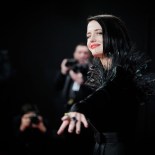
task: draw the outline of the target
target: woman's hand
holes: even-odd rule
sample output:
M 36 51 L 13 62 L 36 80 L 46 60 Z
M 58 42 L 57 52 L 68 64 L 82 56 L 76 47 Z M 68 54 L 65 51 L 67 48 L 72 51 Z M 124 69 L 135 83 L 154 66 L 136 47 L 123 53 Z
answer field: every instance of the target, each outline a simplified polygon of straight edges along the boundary
M 88 127 L 88 123 L 86 118 L 84 114 L 76 112 L 70 112 L 68 113 L 64 113 L 66 114 L 62 117 L 62 121 L 63 121 L 60 127 L 57 132 L 58 135 L 61 135 L 68 126 L 68 132 L 71 133 L 75 131 L 76 134 L 80 134 L 81 128 L 81 123 L 83 124 L 86 129 Z

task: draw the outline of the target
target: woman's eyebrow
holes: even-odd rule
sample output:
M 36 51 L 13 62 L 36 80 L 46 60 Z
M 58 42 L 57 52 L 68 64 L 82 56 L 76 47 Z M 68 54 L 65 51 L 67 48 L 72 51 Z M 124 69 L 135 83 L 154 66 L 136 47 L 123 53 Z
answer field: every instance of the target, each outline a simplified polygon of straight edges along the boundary
M 96 29 L 93 31 L 100 31 L 101 30 L 102 32 L 102 29 Z M 90 32 L 86 33 L 88 34 L 92 33 Z

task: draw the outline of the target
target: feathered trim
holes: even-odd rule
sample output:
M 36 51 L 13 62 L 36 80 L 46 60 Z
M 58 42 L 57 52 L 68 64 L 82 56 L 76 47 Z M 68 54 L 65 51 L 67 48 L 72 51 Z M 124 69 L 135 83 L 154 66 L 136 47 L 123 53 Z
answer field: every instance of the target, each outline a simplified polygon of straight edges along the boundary
M 139 51 L 134 47 L 127 53 L 128 52 L 122 52 L 121 54 L 118 52 L 115 53 L 118 54 L 112 57 L 113 61 L 113 64 L 110 70 L 104 70 L 104 69 L 99 59 L 94 58 L 93 64 L 90 68 L 89 72 L 88 73 L 88 79 L 86 83 L 86 84 L 94 90 L 95 90 L 102 87 L 103 89 L 109 80 L 113 80 L 113 79 L 116 75 L 116 70 L 117 66 L 122 67 L 129 75 L 126 76 L 130 76 L 131 80 L 133 80 L 133 83 L 135 83 L 135 87 L 137 90 L 137 94 L 139 93 L 140 96 L 152 95 L 155 94 L 154 83 L 155 85 L 155 73 L 150 73 L 148 70 L 148 66 L 151 61 L 151 60 L 146 54 Z
M 133 78 L 133 82 L 135 83 L 137 90 L 138 90 L 144 95 L 154 95 L 155 93 L 155 86 L 154 88 L 155 80 L 155 73 L 153 73 L 149 72 L 148 68 L 151 61 L 151 59 L 145 54 L 147 53 L 143 53 L 139 51 L 138 51 L 133 47 L 130 52 L 129 52 L 121 63 L 121 65 L 124 69 L 130 73 Z

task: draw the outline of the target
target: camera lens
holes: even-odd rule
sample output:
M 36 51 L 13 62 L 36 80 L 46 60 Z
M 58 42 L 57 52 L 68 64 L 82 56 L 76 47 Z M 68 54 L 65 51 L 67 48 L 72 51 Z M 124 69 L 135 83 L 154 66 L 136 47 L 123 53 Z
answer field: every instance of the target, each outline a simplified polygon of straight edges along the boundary
M 38 124 L 39 122 L 38 116 L 36 115 L 34 116 L 32 116 L 30 117 L 32 125 L 33 124 Z
M 65 65 L 68 67 L 71 67 L 77 64 L 77 60 L 73 59 L 68 59 Z

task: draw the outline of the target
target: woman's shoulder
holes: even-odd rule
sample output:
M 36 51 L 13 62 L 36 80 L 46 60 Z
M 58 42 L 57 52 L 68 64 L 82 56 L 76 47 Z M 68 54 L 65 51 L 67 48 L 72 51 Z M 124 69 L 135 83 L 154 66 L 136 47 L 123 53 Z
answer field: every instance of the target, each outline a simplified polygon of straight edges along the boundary
M 132 49 L 126 56 L 122 62 L 121 61 L 121 66 L 118 67 L 118 72 L 124 72 L 126 75 L 127 80 L 131 79 L 130 80 L 135 86 L 136 90 L 140 92 L 145 96 L 146 95 L 154 94 L 155 90 L 154 88 L 155 80 L 155 73 L 154 73 L 149 70 L 149 66 L 151 62 L 151 60 L 149 56 L 145 53 L 137 50 L 136 49 Z

